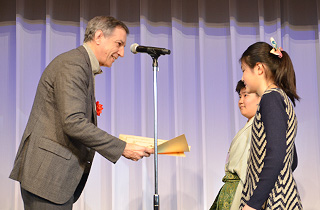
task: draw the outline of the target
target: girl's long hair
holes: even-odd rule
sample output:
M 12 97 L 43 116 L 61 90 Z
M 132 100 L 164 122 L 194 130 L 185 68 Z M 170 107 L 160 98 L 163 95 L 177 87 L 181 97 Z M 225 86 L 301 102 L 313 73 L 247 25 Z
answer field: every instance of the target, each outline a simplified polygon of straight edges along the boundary
M 300 100 L 300 98 L 296 92 L 296 79 L 294 70 L 292 62 L 288 54 L 284 51 L 282 51 L 282 56 L 281 58 L 277 55 L 270 53 L 273 47 L 265 42 L 257 42 L 249 46 L 240 59 L 240 62 L 246 63 L 252 70 L 258 62 L 259 62 L 266 66 L 267 66 L 267 70 L 266 74 L 268 78 L 272 79 L 278 87 L 282 89 L 288 96 L 291 100 L 295 107 L 295 100 Z

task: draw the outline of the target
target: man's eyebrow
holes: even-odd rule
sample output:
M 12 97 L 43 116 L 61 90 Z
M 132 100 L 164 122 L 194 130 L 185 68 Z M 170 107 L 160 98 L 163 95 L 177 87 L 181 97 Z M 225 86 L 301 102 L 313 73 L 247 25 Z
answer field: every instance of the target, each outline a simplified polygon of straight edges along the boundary
M 121 42 L 122 45 L 124 45 L 124 48 L 126 46 L 124 41 L 122 40 L 116 40 L 117 42 Z

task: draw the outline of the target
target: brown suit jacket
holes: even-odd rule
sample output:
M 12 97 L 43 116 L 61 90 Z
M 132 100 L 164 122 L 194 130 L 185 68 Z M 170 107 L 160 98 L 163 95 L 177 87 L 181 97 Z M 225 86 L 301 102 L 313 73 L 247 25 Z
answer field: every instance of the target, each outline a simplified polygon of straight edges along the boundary
M 74 203 L 78 198 L 82 191 L 88 176 L 95 151 L 114 163 L 120 158 L 125 147 L 126 143 L 100 129 L 96 126 L 97 122 L 95 107 L 94 84 L 90 60 L 87 52 L 83 46 L 65 53 L 58 56 L 47 66 L 40 79 L 31 113 L 18 150 L 13 169 L 9 177 L 21 183 L 21 187 L 39 196 L 55 203 L 62 204 L 66 202 L 74 195 L 75 196 Z

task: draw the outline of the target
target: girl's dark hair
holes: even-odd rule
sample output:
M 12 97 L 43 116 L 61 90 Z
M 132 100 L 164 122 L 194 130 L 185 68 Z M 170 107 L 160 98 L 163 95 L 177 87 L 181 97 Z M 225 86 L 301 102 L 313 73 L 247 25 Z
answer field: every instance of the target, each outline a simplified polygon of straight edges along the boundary
M 241 80 L 239 80 L 236 87 L 236 91 L 240 96 L 240 92 L 244 87 L 245 89 L 245 85 L 243 81 Z
M 267 78 L 273 79 L 276 85 L 282 89 L 288 96 L 291 100 L 295 107 L 295 100 L 300 100 L 300 98 L 296 92 L 296 81 L 295 74 L 292 62 L 288 54 L 284 51 L 282 51 L 282 57 L 280 58 L 276 55 L 270 53 L 273 47 L 265 42 L 258 42 L 248 47 L 246 51 L 242 55 L 239 62 L 243 62 L 247 64 L 252 70 L 258 61 L 259 62 L 266 66 L 269 71 L 266 71 Z

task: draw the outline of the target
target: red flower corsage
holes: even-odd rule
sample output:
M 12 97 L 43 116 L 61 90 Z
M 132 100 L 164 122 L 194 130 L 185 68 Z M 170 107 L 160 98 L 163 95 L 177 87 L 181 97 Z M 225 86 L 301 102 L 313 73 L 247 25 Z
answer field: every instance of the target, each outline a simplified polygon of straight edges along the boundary
M 103 105 L 98 102 L 100 101 L 97 101 L 96 104 L 96 111 L 98 116 L 100 116 L 100 114 L 101 114 L 103 109 Z

